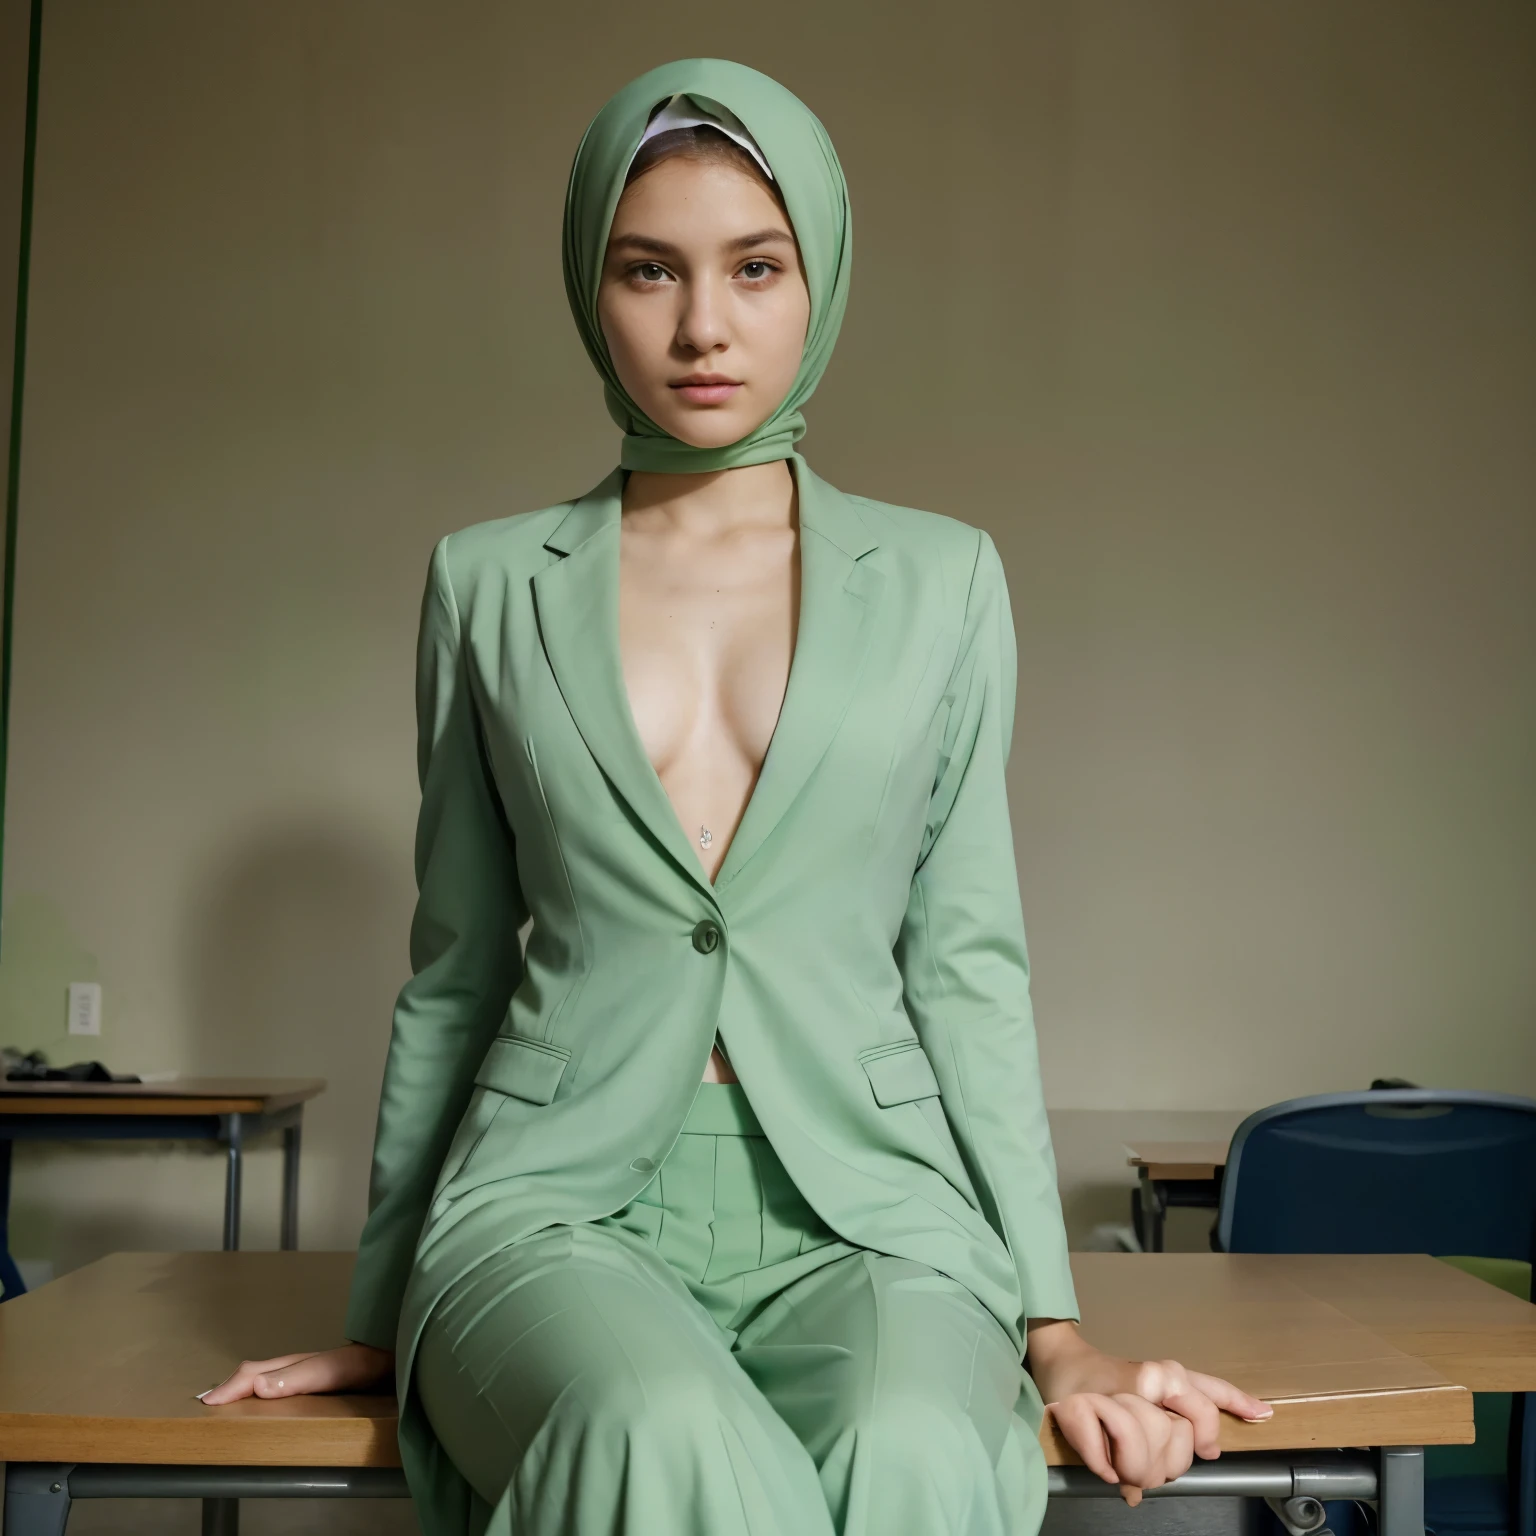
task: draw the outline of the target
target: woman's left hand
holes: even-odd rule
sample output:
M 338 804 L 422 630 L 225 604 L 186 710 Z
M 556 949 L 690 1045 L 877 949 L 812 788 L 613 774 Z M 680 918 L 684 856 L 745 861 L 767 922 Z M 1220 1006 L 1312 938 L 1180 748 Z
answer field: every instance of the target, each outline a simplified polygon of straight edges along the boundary
M 1145 1489 L 1160 1486 L 1187 1471 L 1195 1455 L 1211 1460 L 1220 1454 L 1220 1414 L 1223 1409 L 1250 1422 L 1272 1417 L 1272 1407 L 1220 1378 L 1187 1369 L 1175 1361 L 1133 1361 L 1101 1352 L 1083 1340 L 1071 1321 L 1031 1323 L 1027 1366 L 1063 1436 L 1093 1473 L 1118 1486 L 1128 1506 L 1138 1504 Z

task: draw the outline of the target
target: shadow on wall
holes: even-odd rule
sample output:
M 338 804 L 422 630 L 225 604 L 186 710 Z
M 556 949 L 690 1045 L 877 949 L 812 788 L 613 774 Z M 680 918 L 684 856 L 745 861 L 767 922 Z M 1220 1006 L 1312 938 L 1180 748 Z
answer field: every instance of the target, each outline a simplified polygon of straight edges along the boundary
M 185 922 L 189 1033 L 182 1056 L 187 1074 L 326 1078 L 327 1090 L 305 1110 L 299 1241 L 304 1248 L 353 1248 L 366 1211 L 367 1177 L 378 1095 L 395 997 L 409 973 L 408 932 L 415 893 L 408 844 L 403 857 L 348 824 L 348 817 L 329 811 L 266 829 L 218 857 L 195 888 Z M 277 1247 L 277 1155 L 267 1155 L 260 1178 L 247 1177 L 242 1247 Z

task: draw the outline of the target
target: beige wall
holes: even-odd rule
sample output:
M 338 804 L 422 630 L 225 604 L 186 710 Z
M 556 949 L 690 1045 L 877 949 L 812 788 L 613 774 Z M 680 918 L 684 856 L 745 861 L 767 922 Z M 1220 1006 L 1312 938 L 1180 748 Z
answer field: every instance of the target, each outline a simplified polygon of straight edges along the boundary
M 29 0 L 0 0 L 0 464 L 8 464 L 13 376 L 13 357 L 23 174 L 29 36 Z
M 1536 90 L 1536 27 L 1523 0 L 1066 4 L 778 5 L 769 24 L 717 5 L 579 8 L 438 4 L 50 0 L 45 41 L 0 1008 L 0 1037 L 86 1055 L 62 1034 L 65 983 L 98 976 L 106 993 L 102 1055 L 119 1069 L 324 1074 L 333 1085 L 312 1116 L 304 1178 L 306 1244 L 350 1245 L 363 1213 L 368 1140 L 393 996 L 405 974 L 415 793 L 410 678 L 417 606 L 431 542 L 446 529 L 583 492 L 613 464 L 617 443 L 564 305 L 558 262 L 562 187 L 580 130 L 613 89 L 669 56 L 723 53 L 786 80 L 828 124 L 852 183 L 857 255 L 851 311 L 803 448 L 821 473 L 849 490 L 954 513 L 994 531 L 1008 567 L 1022 657 L 1012 799 L 1045 1062 L 1075 1233 L 1124 1214 L 1117 1139 L 1384 1075 L 1536 1092 L 1536 804 Z M 213 1154 L 154 1147 L 126 1153 L 27 1149 L 17 1167 L 17 1249 L 70 1266 L 109 1248 L 216 1244 L 220 1175 Z M 261 1155 L 247 1196 L 250 1243 L 275 1242 L 276 1156 Z
M 20 252 L 29 38 L 29 0 L 0 0 L 0 477 L 9 474 L 18 264 Z M 5 509 L 9 481 L 0 478 L 0 627 L 5 616 Z M 0 964 L 4 959 L 4 925 L 0 914 Z M 0 761 L 4 757 L 3 724 L 0 720 Z M 0 655 L 4 643 L 0 634 Z

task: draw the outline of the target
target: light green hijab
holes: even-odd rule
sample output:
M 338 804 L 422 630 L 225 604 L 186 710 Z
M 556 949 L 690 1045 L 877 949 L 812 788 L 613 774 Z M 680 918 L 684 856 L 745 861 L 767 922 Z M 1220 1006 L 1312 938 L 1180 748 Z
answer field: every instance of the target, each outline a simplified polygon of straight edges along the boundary
M 851 220 L 846 180 L 822 122 L 792 93 L 766 74 L 727 59 L 674 60 L 637 77 L 613 96 L 590 123 L 576 151 L 567 190 L 562 255 L 567 296 L 589 356 L 602 376 L 609 415 L 624 431 L 620 464 L 628 470 L 698 473 L 790 458 L 806 427 L 800 408 L 816 388 L 831 356 L 847 302 L 851 260 Z M 628 396 L 615 373 L 597 314 L 597 296 L 609 232 L 628 169 L 654 108 L 680 91 L 709 111 L 724 106 L 740 120 L 766 159 L 783 196 L 800 249 L 810 295 L 811 316 L 799 371 L 783 402 L 755 431 L 723 447 L 701 448 L 683 442 L 651 421 Z

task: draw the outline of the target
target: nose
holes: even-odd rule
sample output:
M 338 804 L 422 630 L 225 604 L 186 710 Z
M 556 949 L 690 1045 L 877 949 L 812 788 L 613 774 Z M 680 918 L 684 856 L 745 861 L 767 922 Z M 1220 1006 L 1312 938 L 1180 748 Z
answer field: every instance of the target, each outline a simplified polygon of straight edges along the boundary
M 722 288 L 714 277 L 706 276 L 694 279 L 679 287 L 683 295 L 682 307 L 678 319 L 677 340 L 685 349 L 701 354 L 713 351 L 729 339 Z

